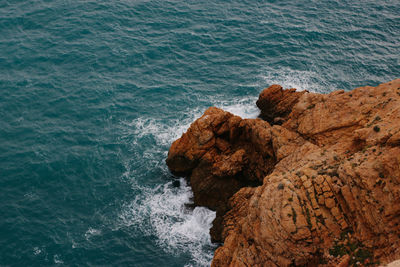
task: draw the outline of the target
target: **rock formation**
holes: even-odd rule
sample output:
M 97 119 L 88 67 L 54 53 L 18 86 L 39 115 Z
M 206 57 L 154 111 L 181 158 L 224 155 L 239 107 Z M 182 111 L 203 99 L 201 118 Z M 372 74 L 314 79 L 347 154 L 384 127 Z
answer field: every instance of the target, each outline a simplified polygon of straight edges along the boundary
M 213 241 L 224 242 L 215 252 L 212 266 L 274 266 L 305 265 L 346 266 L 358 263 L 362 265 L 386 263 L 400 258 L 400 79 L 374 87 L 361 87 L 348 92 L 341 90 L 325 95 L 291 89 L 283 90 L 279 85 L 272 85 L 261 93 L 257 105 L 261 110 L 261 119 L 244 119 L 217 108 L 210 108 L 171 146 L 166 164 L 174 174 L 187 176 L 193 189 L 195 205 L 206 206 L 218 212 L 210 232 Z

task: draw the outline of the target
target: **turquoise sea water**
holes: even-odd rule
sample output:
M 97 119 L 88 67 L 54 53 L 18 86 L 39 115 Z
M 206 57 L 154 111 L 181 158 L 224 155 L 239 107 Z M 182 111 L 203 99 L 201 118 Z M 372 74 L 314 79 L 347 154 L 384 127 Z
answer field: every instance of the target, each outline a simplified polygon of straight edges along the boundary
M 190 202 L 192 192 L 183 179 L 177 180 L 168 171 L 164 162 L 169 146 L 208 106 L 217 105 L 244 117 L 257 117 L 255 101 L 260 91 L 272 83 L 320 92 L 377 84 L 400 77 L 400 1 L 221 1 L 69 0 L 0 0 L 0 266 L 206 266 L 210 263 L 215 246 L 210 243 L 208 232 L 214 213 L 204 208 L 188 209 L 184 204 Z

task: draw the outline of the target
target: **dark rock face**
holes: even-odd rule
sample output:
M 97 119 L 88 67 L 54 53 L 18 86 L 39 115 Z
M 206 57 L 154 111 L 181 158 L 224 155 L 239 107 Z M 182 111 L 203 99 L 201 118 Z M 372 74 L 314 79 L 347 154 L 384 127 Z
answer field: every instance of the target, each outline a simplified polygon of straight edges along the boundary
M 286 118 L 291 112 L 293 107 L 298 101 L 298 99 L 307 91 L 298 92 L 294 89 L 288 89 L 284 90 L 280 85 L 272 85 L 262 91 L 256 103 L 257 106 L 261 111 L 260 117 L 265 120 L 272 124 L 282 124 Z

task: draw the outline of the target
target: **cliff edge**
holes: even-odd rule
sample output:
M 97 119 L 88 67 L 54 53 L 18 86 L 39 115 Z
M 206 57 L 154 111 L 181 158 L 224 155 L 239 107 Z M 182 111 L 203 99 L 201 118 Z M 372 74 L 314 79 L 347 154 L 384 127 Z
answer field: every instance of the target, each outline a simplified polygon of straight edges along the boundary
M 230 113 L 214 107 L 207 109 L 202 117 L 193 122 L 188 131 L 172 144 L 168 154 L 167 165 L 173 173 L 187 177 L 193 190 L 195 205 L 208 207 L 218 212 L 210 233 L 213 241 L 224 243 L 215 252 L 212 266 L 293 266 L 339 265 L 344 266 L 356 264 L 365 265 L 383 264 L 400 258 L 400 79 L 374 87 L 361 87 L 348 92 L 341 90 L 324 95 L 306 91 L 298 92 L 294 89 L 284 89 L 278 85 L 272 85 L 261 93 L 256 105 L 261 109 L 260 119 L 243 119 Z

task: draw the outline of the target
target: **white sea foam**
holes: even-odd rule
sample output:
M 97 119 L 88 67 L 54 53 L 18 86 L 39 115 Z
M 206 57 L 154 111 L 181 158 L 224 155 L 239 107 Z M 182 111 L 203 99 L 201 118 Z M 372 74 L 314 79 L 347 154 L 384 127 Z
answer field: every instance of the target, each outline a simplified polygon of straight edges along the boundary
M 140 117 L 130 122 L 124 122 L 124 125 L 128 127 L 125 132 L 127 136 L 133 136 L 133 143 L 137 144 L 140 139 L 147 137 L 151 137 L 155 139 L 158 145 L 164 146 L 166 145 L 170 145 L 171 141 L 176 139 L 180 137 L 187 129 L 193 121 L 197 118 L 201 116 L 202 112 L 199 108 L 186 112 L 187 116 L 183 118 L 166 121 L 160 119 L 150 118 L 146 118 Z
M 32 192 L 27 192 L 29 193 L 24 194 L 24 198 L 25 196 L 28 200 L 33 201 L 39 199 L 39 197 L 36 193 Z
M 89 227 L 90 228 L 86 231 L 85 236 L 86 240 L 89 240 L 91 237 L 100 235 L 101 234 L 101 230 L 96 229 Z
M 193 121 L 201 116 L 207 107 L 201 108 L 198 107 L 184 112 L 185 116 L 167 121 L 161 119 L 140 117 L 130 122 L 123 122 L 124 126 L 125 137 L 132 137 L 130 141 L 133 145 L 137 145 L 141 139 L 148 137 L 154 138 L 157 144 L 157 147 L 152 147 L 152 149 L 162 146 L 168 146 L 185 132 Z M 259 111 L 256 105 L 257 96 L 252 97 L 248 97 L 237 99 L 221 100 L 222 97 L 211 99 L 212 106 L 214 106 L 230 112 L 243 118 L 255 118 L 259 115 Z
M 55 254 L 53 258 L 55 264 L 64 264 L 64 261 L 61 260 L 60 255 L 56 254 Z
M 192 264 L 196 266 L 208 266 L 212 258 L 212 251 L 209 249 L 213 247 L 210 239 L 209 230 L 215 217 L 215 212 L 203 207 L 197 207 L 193 210 L 185 206 L 190 203 L 193 196 L 192 191 L 183 178 L 180 178 L 180 187 L 174 187 L 172 181 L 153 189 L 149 188 L 141 188 L 141 194 L 136 197 L 133 201 L 125 206 L 119 217 L 120 221 L 123 225 L 135 227 L 146 235 L 155 235 L 159 246 L 169 253 L 177 254 L 182 253 L 191 253 L 193 260 Z
M 321 74 L 311 70 L 304 71 L 300 70 L 296 70 L 289 68 L 281 68 L 279 69 L 265 69 L 259 77 L 263 82 L 267 86 L 274 84 L 278 84 L 285 88 L 295 88 L 299 90 L 308 90 L 308 91 L 321 93 L 329 91 L 328 85 L 322 82 Z
M 187 204 L 192 203 L 193 193 L 183 178 L 175 181 L 167 181 L 159 186 L 144 185 L 140 181 L 141 179 L 148 180 L 149 176 L 157 172 L 161 175 L 170 175 L 164 161 L 171 143 L 185 132 L 193 121 L 201 116 L 207 106 L 189 110 L 181 115 L 179 119 L 168 120 L 159 118 L 151 118 L 141 117 L 129 122 L 123 122 L 121 139 L 131 147 L 132 153 L 136 153 L 134 157 L 128 158 L 125 163 L 126 170 L 123 176 L 124 180 L 130 181 L 135 197 L 132 201 L 126 203 L 119 214 L 118 227 L 132 227 L 144 235 L 156 237 L 157 245 L 167 252 L 175 255 L 190 254 L 192 259 L 186 266 L 209 266 L 212 259 L 215 247 L 210 240 L 209 230 L 216 213 L 204 207 L 188 208 Z M 253 118 L 258 116 L 258 110 L 255 104 L 256 97 L 225 101 L 218 97 L 210 100 L 211 104 L 245 118 Z M 97 234 L 96 229 L 89 228 L 84 236 L 88 239 Z M 179 182 L 179 186 L 173 184 Z
M 259 114 L 260 112 L 256 105 L 257 97 L 246 97 L 242 99 L 237 99 L 226 101 L 215 101 L 215 106 L 232 113 L 239 116 L 243 118 L 256 118 Z
M 38 247 L 34 247 L 33 250 L 34 255 L 37 255 L 41 253 L 43 251 Z

